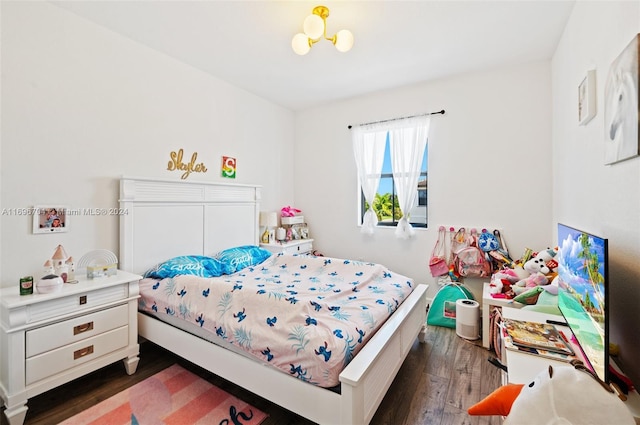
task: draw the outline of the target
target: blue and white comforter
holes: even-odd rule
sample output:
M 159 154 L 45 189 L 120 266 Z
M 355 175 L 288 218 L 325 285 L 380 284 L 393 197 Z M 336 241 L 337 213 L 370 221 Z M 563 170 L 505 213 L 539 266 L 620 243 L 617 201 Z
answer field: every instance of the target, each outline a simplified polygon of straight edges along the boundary
M 246 268 L 234 274 L 211 278 L 184 275 L 160 280 L 144 279 L 141 283 L 139 309 L 159 316 L 168 315 L 194 323 L 237 347 L 295 377 L 323 387 L 333 387 L 339 383 L 338 375 L 375 332 L 398 307 L 414 288 L 413 280 L 391 271 L 382 265 L 334 258 L 277 254 L 270 257 L 259 265 Z

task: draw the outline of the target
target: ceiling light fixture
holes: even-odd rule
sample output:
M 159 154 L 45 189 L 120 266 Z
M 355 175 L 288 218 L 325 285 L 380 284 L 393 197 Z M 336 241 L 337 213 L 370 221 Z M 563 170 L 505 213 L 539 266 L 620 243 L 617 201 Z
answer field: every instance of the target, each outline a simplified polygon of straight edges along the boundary
M 294 36 L 292 42 L 292 47 L 295 53 L 299 55 L 305 55 L 310 51 L 312 46 L 322 38 L 331 41 L 339 52 L 347 52 L 352 48 L 354 41 L 353 34 L 348 30 L 341 30 L 331 37 L 327 37 L 326 32 L 326 19 L 329 15 L 329 9 L 324 6 L 318 6 L 313 9 L 312 14 L 306 17 L 303 24 L 303 33 L 299 33 Z

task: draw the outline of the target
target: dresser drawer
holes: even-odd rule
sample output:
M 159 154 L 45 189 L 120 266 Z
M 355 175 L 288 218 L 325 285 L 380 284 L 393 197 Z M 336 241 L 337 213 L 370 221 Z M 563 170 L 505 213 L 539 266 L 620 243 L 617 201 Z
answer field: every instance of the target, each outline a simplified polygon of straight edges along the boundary
M 128 325 L 115 329 L 39 355 L 26 359 L 26 386 L 45 378 L 87 362 L 124 347 L 128 346 Z
M 76 295 L 57 298 L 28 305 L 26 310 L 27 318 L 27 323 L 31 323 L 56 317 L 86 310 L 90 308 L 94 308 L 107 303 L 127 299 L 129 290 L 127 284 L 121 284 L 87 291 Z
M 27 358 L 97 335 L 107 331 L 127 325 L 128 321 L 128 305 L 125 304 L 72 319 L 27 331 L 26 334 L 26 356 Z

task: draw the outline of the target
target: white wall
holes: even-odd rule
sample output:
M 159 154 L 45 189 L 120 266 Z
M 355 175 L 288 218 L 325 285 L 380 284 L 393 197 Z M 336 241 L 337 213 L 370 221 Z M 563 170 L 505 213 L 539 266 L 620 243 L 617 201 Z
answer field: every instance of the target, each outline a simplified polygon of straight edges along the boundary
M 108 249 L 118 253 L 118 217 L 72 216 L 68 233 L 52 235 L 33 235 L 31 217 L 12 215 L 14 209 L 49 203 L 63 204 L 71 208 L 106 208 L 118 206 L 118 178 L 123 175 L 159 177 L 179 180 L 179 173 L 167 171 L 170 152 L 184 147 L 188 159 L 194 151 L 209 170 L 206 174 L 192 174 L 188 180 L 220 181 L 221 156 L 236 156 L 238 163 L 236 183 L 258 183 L 263 185 L 264 209 L 275 209 L 293 200 L 293 171 L 289 165 L 293 158 L 294 117 L 292 113 L 167 56 L 131 41 L 48 3 L 38 2 L 2 2 L 2 73 L 1 186 L 0 207 L 6 212 L 1 217 L 1 286 L 17 285 L 20 276 L 31 274 L 39 277 L 44 262 L 60 243 L 75 259 L 93 249 Z
M 610 341 L 621 346 L 621 362 L 625 363 L 625 372 L 632 374 L 636 384 L 640 384 L 640 347 L 637 343 L 640 338 L 640 317 L 637 312 L 640 301 L 640 277 L 638 265 L 640 258 L 640 157 L 612 165 L 604 165 L 605 128 L 604 121 L 604 87 L 610 65 L 626 46 L 640 31 L 640 2 L 577 2 L 552 62 L 553 112 L 553 213 L 551 227 L 555 232 L 555 225 L 558 221 L 609 239 Z M 589 69 L 595 69 L 597 80 L 597 115 L 585 127 L 577 124 L 577 88 Z
M 458 76 L 357 98 L 298 113 L 296 117 L 295 172 L 296 205 L 307 217 L 317 248 L 326 255 L 381 262 L 421 283 L 430 283 L 429 295 L 433 296 L 438 287 L 429 273 L 428 260 L 440 225 L 501 229 L 513 257 L 520 257 L 526 246 L 538 251 L 554 244 L 551 227 L 551 100 L 550 63 L 542 62 Z M 429 230 L 419 229 L 415 238 L 407 241 L 396 239 L 393 229 L 379 228 L 373 237 L 362 235 L 357 224 L 357 177 L 348 125 L 441 110 L 445 109 L 447 114 L 432 116 L 429 143 Z M 475 294 L 481 296 L 479 281 L 470 283 Z

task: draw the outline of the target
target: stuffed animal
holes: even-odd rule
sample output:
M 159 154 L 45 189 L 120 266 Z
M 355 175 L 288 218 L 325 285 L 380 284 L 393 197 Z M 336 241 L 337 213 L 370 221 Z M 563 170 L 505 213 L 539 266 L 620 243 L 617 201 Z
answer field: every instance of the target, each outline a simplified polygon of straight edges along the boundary
M 502 425 L 590 425 L 614 424 L 619 425 L 635 425 L 635 421 L 629 410 L 613 390 L 584 367 L 580 361 L 573 365 L 555 367 L 549 366 L 548 370 L 541 372 L 529 385 L 508 384 L 498 389 L 481 401 L 468 409 L 469 415 L 501 415 L 507 417 Z
M 539 272 L 546 275 L 552 272 L 557 272 L 558 263 L 554 258 L 557 253 L 557 249 L 547 249 L 537 253 L 534 257 L 527 261 L 524 265 L 524 269 L 531 274 Z
M 494 295 L 497 294 L 501 294 L 505 285 L 505 280 L 494 279 L 490 282 L 489 287 L 489 293 Z
M 540 272 L 535 272 L 526 278 L 515 283 L 515 290 L 516 294 L 521 293 L 531 288 L 538 286 L 542 286 L 547 285 L 549 281 L 546 275 Z

